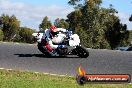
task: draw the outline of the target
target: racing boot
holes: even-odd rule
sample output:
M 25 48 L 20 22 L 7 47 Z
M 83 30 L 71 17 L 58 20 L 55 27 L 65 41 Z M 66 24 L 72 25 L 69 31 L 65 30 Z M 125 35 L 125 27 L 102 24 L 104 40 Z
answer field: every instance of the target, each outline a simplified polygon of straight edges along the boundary
M 59 54 L 55 51 L 57 50 L 52 50 L 54 51 L 50 52 L 51 56 L 59 56 Z

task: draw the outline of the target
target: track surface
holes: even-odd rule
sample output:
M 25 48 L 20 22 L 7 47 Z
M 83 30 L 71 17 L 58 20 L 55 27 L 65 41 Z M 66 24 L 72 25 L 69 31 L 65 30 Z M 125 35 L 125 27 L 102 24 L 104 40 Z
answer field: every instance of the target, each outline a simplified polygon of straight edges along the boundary
M 87 58 L 79 58 L 75 56 L 70 56 L 63 58 L 49 58 L 45 57 L 42 53 L 38 51 L 37 47 L 34 45 L 22 44 L 4 43 L 0 43 L 0 68 L 12 69 L 19 70 L 30 71 L 52 73 L 54 74 L 67 75 L 73 76 L 76 75 L 78 67 L 81 65 L 86 71 L 87 73 L 92 74 L 90 73 L 99 74 L 97 73 L 106 74 L 104 73 L 109 74 L 130 74 L 132 77 L 132 52 L 128 52 L 124 51 L 125 52 L 118 51 L 106 50 L 102 50 L 88 49 L 89 53 L 90 51 L 90 56 Z

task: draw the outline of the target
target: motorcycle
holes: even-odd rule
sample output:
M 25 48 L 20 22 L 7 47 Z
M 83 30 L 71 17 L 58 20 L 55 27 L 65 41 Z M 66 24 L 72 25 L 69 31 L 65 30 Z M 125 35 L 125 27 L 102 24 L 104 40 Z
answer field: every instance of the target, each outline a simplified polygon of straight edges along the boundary
M 59 53 L 59 56 L 74 55 L 76 55 L 81 58 L 87 58 L 89 55 L 89 53 L 87 49 L 80 44 L 80 39 L 78 35 L 77 34 L 73 34 L 72 31 L 67 31 L 66 33 L 60 32 L 56 34 L 56 35 L 52 40 L 52 41 L 54 44 L 67 45 L 67 48 L 57 48 L 56 51 L 58 55 Z M 41 41 L 43 41 L 42 37 L 44 34 L 45 33 L 41 33 L 37 32 L 39 33 L 34 33 L 32 34 L 35 38 L 37 40 L 38 46 L 37 44 L 39 51 L 40 51 L 47 56 L 51 56 L 50 52 L 49 52 L 45 46 L 45 44 Z

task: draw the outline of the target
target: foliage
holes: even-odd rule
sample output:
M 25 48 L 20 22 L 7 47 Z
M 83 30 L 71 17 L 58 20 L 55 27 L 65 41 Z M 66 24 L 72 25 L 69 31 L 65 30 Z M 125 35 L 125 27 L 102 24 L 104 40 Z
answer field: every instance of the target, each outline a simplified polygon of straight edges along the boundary
M 69 24 L 64 20 L 66 19 L 61 19 L 57 18 L 54 23 L 55 26 L 59 28 L 67 28 L 65 29 L 69 28 Z
M 71 4 L 79 8 L 75 8 L 75 11 L 74 11 L 67 15 L 68 18 L 67 21 L 69 24 L 70 28 L 74 29 L 76 33 L 76 31 L 80 32 L 79 34 L 83 43 L 86 47 L 97 48 L 112 48 L 112 49 L 119 45 L 124 44 L 122 45 L 126 44 L 125 45 L 129 43 L 128 40 L 129 32 L 125 29 L 127 29 L 127 26 L 120 23 L 119 18 L 115 15 L 117 12 L 112 6 L 111 4 L 109 8 L 105 8 L 101 7 L 102 0 L 70 0 L 71 3 L 77 3 L 75 4 Z M 82 4 L 79 6 L 77 5 Z M 84 40 L 85 39 L 87 40 Z
M 69 0 L 68 3 L 70 5 L 72 5 L 76 8 L 74 9 L 79 8 L 80 8 L 86 5 L 87 3 L 88 2 L 93 3 L 89 5 L 95 4 L 99 4 L 98 5 L 102 3 L 102 0 Z
M 132 46 L 132 30 L 129 30 L 129 40 L 131 43 Z
M 129 40 L 131 43 L 132 46 L 132 30 L 130 30 L 129 33 L 130 33 L 129 36 Z M 130 22 L 132 22 L 132 14 L 129 19 Z
M 80 10 L 76 10 L 67 15 L 67 18 L 69 19 L 65 20 L 69 23 L 69 27 L 74 30 L 77 29 L 81 29 L 82 27 L 81 28 L 82 24 L 81 26 L 82 22 L 81 24 L 82 20 L 82 17 L 81 19 L 82 15 L 82 14 Z
M 4 38 L 3 32 L 0 28 L 0 41 L 3 41 L 3 36 Z
M 23 42 L 29 43 L 33 43 L 33 37 L 32 34 L 36 31 L 26 27 L 21 27 L 19 34 L 20 36 L 20 41 Z
M 129 43 L 128 39 L 129 37 L 129 31 L 127 29 L 126 25 L 120 24 L 120 22 L 118 18 L 116 21 L 115 19 L 115 23 L 114 21 L 112 27 L 109 28 L 106 32 L 106 37 L 110 44 L 112 48 L 114 48 L 118 46 L 127 46 Z
M 4 40 L 11 41 L 12 41 L 17 33 L 18 33 L 19 29 L 20 23 L 17 18 L 13 15 L 11 16 L 3 14 L 0 18 L 0 25 L 4 34 Z
M 46 18 L 45 16 L 41 24 L 39 25 L 40 31 L 44 31 L 45 29 L 50 28 L 52 24 L 51 23 L 48 19 L 47 15 Z
M 132 22 L 132 14 L 129 19 L 130 22 Z
M 35 31 L 29 28 L 24 27 L 20 28 L 20 21 L 18 21 L 18 19 L 13 15 L 11 16 L 3 14 L 0 18 L 0 29 L 1 27 L 0 33 L 1 37 L 0 35 L 0 40 L 2 40 L 2 36 L 3 38 L 2 33 L 2 31 L 4 36 L 3 40 L 6 41 L 23 42 L 32 43 L 33 41 L 32 42 L 33 36 L 32 38 L 32 33 L 35 32 Z

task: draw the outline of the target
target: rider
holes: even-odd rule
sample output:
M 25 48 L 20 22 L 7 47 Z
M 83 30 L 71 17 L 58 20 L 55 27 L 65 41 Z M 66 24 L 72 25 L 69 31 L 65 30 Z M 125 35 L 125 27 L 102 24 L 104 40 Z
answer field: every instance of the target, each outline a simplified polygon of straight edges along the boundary
M 52 56 L 57 56 L 58 55 L 55 50 L 55 49 L 60 48 L 66 48 L 66 45 L 54 45 L 52 41 L 52 40 L 59 31 L 66 32 L 66 29 L 62 28 L 57 28 L 57 27 L 53 25 L 53 26 L 50 27 L 50 29 L 46 29 L 45 32 L 45 33 L 42 38 L 42 41 L 43 39 L 46 43 L 46 46 L 45 46 Z

